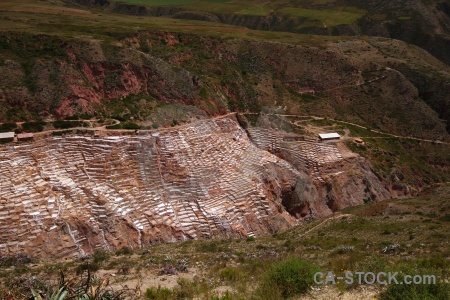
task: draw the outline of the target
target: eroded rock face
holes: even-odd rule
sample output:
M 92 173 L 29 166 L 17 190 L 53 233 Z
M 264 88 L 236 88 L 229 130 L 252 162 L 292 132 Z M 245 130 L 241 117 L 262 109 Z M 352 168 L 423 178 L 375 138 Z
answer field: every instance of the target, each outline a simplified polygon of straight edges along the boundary
M 369 202 L 387 199 L 403 195 L 392 190 L 387 182 L 385 183 L 373 172 L 368 161 L 357 155 L 345 158 L 335 144 L 329 144 L 297 137 L 288 136 L 284 133 L 268 128 L 255 127 L 248 130 L 252 141 L 260 148 L 271 152 L 293 165 L 303 176 L 299 177 L 291 190 L 284 193 L 282 201 L 288 212 L 298 218 L 309 217 L 325 217 L 334 212 L 349 206 L 359 205 Z
M 284 210 L 281 196 L 294 188 L 297 180 L 305 176 L 283 160 L 257 147 L 252 143 L 233 117 L 223 117 L 151 134 L 137 136 L 103 137 L 71 136 L 60 138 L 53 137 L 30 144 L 11 146 L 5 151 L 0 151 L 0 254 L 10 254 L 17 251 L 27 253 L 33 256 L 76 256 L 91 252 L 98 247 L 114 250 L 125 245 L 135 248 L 152 243 L 201 238 L 234 238 L 265 235 L 296 225 L 296 219 Z

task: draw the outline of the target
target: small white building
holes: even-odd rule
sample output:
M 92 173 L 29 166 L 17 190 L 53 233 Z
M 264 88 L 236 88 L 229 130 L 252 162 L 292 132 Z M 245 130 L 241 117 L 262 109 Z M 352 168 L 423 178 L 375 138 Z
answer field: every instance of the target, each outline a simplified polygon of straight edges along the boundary
M 319 138 L 322 140 L 331 140 L 340 139 L 340 135 L 337 133 L 326 133 L 322 134 L 319 134 Z
M 15 136 L 15 132 L 3 132 L 1 133 L 0 134 L 0 141 L 11 141 L 13 140 Z

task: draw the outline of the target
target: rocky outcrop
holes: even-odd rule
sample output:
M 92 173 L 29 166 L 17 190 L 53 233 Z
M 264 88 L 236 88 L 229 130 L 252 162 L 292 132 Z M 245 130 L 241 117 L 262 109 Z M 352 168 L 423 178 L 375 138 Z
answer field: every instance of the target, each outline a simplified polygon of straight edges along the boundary
M 344 158 L 335 144 L 327 144 L 312 140 L 305 140 L 304 137 L 298 136 L 298 140 L 292 140 L 292 133 L 288 139 L 286 133 L 267 128 L 254 127 L 248 129 L 252 141 L 260 148 L 271 152 L 289 162 L 300 172 L 307 175 L 298 179 L 295 186 L 283 194 L 283 204 L 290 213 L 298 218 L 309 217 L 325 217 L 336 211 L 340 210 L 346 207 L 407 195 L 407 192 L 393 192 L 389 182 L 383 180 L 376 175 L 367 160 L 357 155 Z
M 178 68 L 161 60 L 144 53 L 131 49 L 116 46 L 106 47 L 95 41 L 80 41 L 63 47 L 65 53 L 52 59 L 47 58 L 45 54 L 33 53 L 37 57 L 31 57 L 26 63 L 20 64 L 14 60 L 9 60 L 4 64 L 0 66 L 0 71 L 4 74 L 9 74 L 0 84 L 0 93 L 4 95 L 4 101 L 10 106 L 15 107 L 20 106 L 24 111 L 33 112 L 38 112 L 39 117 L 53 117 L 62 118 L 79 113 L 91 113 L 98 112 L 103 105 L 103 101 L 123 98 L 130 95 L 142 94 L 155 98 L 164 103 L 172 103 L 176 102 L 191 105 L 196 103 L 197 93 L 195 84 L 195 76 L 186 70 Z M 13 43 L 9 38 L 13 39 L 18 38 L 19 44 L 10 44 L 11 49 L 17 47 L 26 55 L 30 54 L 27 50 L 23 51 L 22 47 L 27 47 L 27 41 L 16 36 L 12 37 L 3 37 L 8 43 Z M 53 39 L 47 36 L 42 36 L 39 41 L 34 41 L 38 47 L 51 48 L 50 44 L 56 43 Z M 4 114 L 0 119 L 5 120 Z

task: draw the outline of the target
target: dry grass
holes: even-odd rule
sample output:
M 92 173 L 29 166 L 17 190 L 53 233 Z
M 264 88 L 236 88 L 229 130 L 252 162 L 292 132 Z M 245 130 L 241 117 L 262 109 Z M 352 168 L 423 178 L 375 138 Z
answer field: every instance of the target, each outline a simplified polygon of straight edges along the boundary
M 112 287 L 119 288 L 140 286 L 144 293 L 146 288 L 159 286 L 180 291 L 179 278 L 186 278 L 183 288 L 200 297 L 211 297 L 223 286 L 228 286 L 233 295 L 249 298 L 255 293 L 255 289 L 269 271 L 274 263 L 288 257 L 294 257 L 307 260 L 323 270 L 331 270 L 339 274 L 342 270 L 361 271 L 396 271 L 405 269 L 434 271 L 438 275 L 448 276 L 447 271 L 450 252 L 448 225 L 450 185 L 430 189 L 429 194 L 416 198 L 383 202 L 344 209 L 343 214 L 332 217 L 329 221 L 319 220 L 306 223 L 286 232 L 277 234 L 271 237 L 244 240 L 214 241 L 188 241 L 183 243 L 154 245 L 135 251 L 129 255 L 95 255 L 100 270 L 95 274 L 100 277 L 109 279 Z M 61 270 L 70 276 L 81 265 L 80 261 L 63 261 L 53 262 L 48 260 L 22 267 L 5 269 L 1 274 L 6 285 L 19 276 L 23 278 L 34 276 L 48 280 L 56 280 Z M 189 263 L 189 272 L 171 276 L 157 274 L 168 265 L 175 266 L 182 261 Z M 322 294 L 326 295 L 341 289 L 350 295 L 368 293 L 360 287 L 344 286 L 323 289 Z M 400 244 L 401 250 L 394 254 L 381 254 L 381 249 L 391 244 Z M 339 246 L 354 246 L 352 251 L 338 251 Z M 369 292 L 374 296 L 383 287 L 377 287 Z M 313 292 L 310 296 L 314 295 L 320 297 L 321 293 Z M 128 266 L 127 272 L 123 271 L 123 266 Z

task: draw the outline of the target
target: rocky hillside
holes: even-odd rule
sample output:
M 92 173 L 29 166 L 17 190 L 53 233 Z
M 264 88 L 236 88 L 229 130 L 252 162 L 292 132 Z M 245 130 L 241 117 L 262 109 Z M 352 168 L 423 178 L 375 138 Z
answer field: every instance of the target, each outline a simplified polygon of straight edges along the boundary
M 140 107 L 148 107 L 150 102 L 162 106 L 172 103 L 180 103 L 197 107 L 211 115 L 221 114 L 230 111 L 260 111 L 262 106 L 281 106 L 291 113 L 336 117 L 393 133 L 444 140 L 449 138 L 444 120 L 449 121 L 449 68 L 419 48 L 387 39 L 356 39 L 338 40 L 313 47 L 280 43 L 216 38 L 187 34 L 142 31 L 123 36 L 119 40 L 108 42 L 82 37 L 69 39 L 50 35 L 5 32 L 0 37 L 1 59 L 0 64 L 0 121 L 13 121 L 48 118 L 62 118 L 81 113 L 106 117 L 114 113 L 110 108 L 111 100 L 128 99 L 142 100 L 133 117 L 145 120 L 151 112 L 140 113 Z
M 230 24 L 258 30 L 283 31 L 307 34 L 315 34 L 335 36 L 358 36 L 365 35 L 398 39 L 422 47 L 446 63 L 450 64 L 450 55 L 448 51 L 450 44 L 450 3 L 444 0 L 434 1 L 411 0 L 406 2 L 401 0 L 388 1 L 380 0 L 371 0 L 357 1 L 353 0 L 320 2 L 312 1 L 271 1 L 256 4 L 251 1 L 235 1 L 231 4 L 225 3 L 218 6 L 213 3 L 200 5 L 193 3 L 158 6 L 149 1 L 137 3 L 131 0 L 120 1 L 110 0 L 71 0 L 70 2 L 92 7 L 99 7 L 117 13 L 136 15 L 165 16 L 181 19 L 201 20 L 211 22 Z
M 293 158 L 286 156 L 295 166 L 255 146 L 233 116 L 228 116 L 143 135 L 130 137 L 120 136 L 97 138 L 82 136 L 44 139 L 31 144 L 13 146 L 0 153 L 0 228 L 0 254 L 9 255 L 18 251 L 41 257 L 83 255 L 99 248 L 115 250 L 123 246 L 138 248 L 154 243 L 204 238 L 223 239 L 262 236 L 292 227 L 298 219 L 328 216 L 338 209 L 364 203 L 365 199 L 382 200 L 397 196 L 372 171 L 369 163 L 360 157 L 344 158 L 334 145 L 309 142 L 309 146 L 298 144 L 304 151 L 292 151 Z

